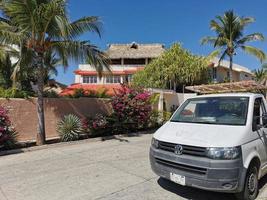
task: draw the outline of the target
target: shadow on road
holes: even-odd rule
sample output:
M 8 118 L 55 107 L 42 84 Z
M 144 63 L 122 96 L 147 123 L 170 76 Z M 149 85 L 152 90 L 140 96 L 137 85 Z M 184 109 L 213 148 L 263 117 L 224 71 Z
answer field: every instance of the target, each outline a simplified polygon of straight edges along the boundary
M 184 198 L 192 200 L 236 200 L 233 194 L 226 194 L 213 192 L 201 190 L 199 189 L 181 186 L 174 183 L 168 180 L 161 178 L 158 179 L 158 184 L 164 189 L 176 194 Z
M 14 154 L 22 153 L 25 152 L 21 149 L 19 149 L 5 150 L 1 151 L 1 148 L 0 151 L 0 156 L 4 156 Z
M 259 182 L 259 188 L 260 190 L 264 188 L 267 182 L 267 175 L 266 175 L 262 177 Z
M 159 178 L 157 182 L 162 188 L 178 195 L 184 198 L 192 200 L 236 200 L 235 196 L 232 194 L 217 193 L 215 192 L 206 191 L 194 188 L 181 186 L 170 181 L 162 178 Z M 259 184 L 259 190 L 261 191 L 263 189 L 267 182 L 267 175 L 266 175 L 260 179 Z
M 153 130 L 143 131 L 135 132 L 123 134 L 114 135 L 110 135 L 102 136 L 101 139 L 102 141 L 111 140 L 117 140 L 121 142 L 129 142 L 129 140 L 125 138 L 137 137 L 141 137 L 142 135 L 153 134 L 155 131 L 155 129 L 151 129 Z

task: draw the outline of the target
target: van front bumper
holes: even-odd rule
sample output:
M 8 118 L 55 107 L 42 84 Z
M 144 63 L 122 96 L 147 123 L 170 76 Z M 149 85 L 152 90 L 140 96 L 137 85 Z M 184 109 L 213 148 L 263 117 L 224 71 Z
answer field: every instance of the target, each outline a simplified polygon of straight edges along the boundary
M 176 155 L 176 154 L 151 147 L 150 150 L 150 161 L 152 170 L 159 176 L 170 180 L 170 173 L 174 173 L 185 177 L 185 185 L 188 186 L 206 190 L 221 192 L 226 192 L 233 193 L 242 191 L 244 184 L 245 177 L 246 173 L 246 168 L 244 168 L 242 163 L 242 159 L 228 160 L 215 160 L 207 158 L 187 155 Z

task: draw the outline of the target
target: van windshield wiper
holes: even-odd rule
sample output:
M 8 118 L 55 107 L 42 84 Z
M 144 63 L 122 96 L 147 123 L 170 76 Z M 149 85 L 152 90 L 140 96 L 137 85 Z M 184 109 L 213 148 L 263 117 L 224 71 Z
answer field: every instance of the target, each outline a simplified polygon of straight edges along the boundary
M 170 120 L 170 122 L 175 122 L 188 123 L 193 123 L 206 124 L 218 124 L 216 122 L 202 121 L 186 121 L 174 120 Z
M 176 120 L 169 120 L 172 122 L 180 122 L 182 121 Z

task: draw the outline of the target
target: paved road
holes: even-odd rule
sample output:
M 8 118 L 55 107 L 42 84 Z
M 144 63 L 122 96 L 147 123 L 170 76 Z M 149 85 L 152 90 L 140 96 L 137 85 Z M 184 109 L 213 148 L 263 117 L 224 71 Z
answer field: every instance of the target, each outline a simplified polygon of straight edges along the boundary
M 218 194 L 180 186 L 159 178 L 151 172 L 148 157 L 148 151 L 151 139 L 151 135 L 145 135 L 138 137 L 129 137 L 104 141 L 83 141 L 67 144 L 53 145 L 41 150 L 0 157 L 0 200 L 116 200 L 179 200 L 183 199 L 200 200 L 228 200 L 235 199 L 230 195 Z M 261 183 L 261 192 L 258 199 L 267 199 L 267 184 L 264 187 L 264 182 L 267 182 L 267 177 Z

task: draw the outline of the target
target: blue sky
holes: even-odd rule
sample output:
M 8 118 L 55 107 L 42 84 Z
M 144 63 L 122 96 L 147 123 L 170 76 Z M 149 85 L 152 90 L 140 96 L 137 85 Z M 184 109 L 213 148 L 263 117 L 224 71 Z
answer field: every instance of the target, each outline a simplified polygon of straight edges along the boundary
M 102 38 L 98 38 L 96 35 L 89 33 L 82 36 L 81 39 L 85 40 L 89 40 L 94 44 L 98 46 L 103 50 L 107 49 L 107 44 L 114 43 L 130 43 L 134 41 L 138 43 L 161 43 L 168 47 L 175 42 L 183 43 L 183 47 L 196 54 L 202 55 L 206 55 L 214 49 L 210 46 L 200 46 L 200 39 L 205 36 L 214 34 L 209 28 L 209 21 L 217 15 L 221 15 L 227 10 L 232 9 L 241 16 L 251 16 L 255 18 L 256 22 L 248 26 L 246 33 L 261 32 L 266 36 L 266 41 L 262 42 L 254 42 L 250 44 L 263 49 L 267 53 L 267 11 L 266 13 L 267 4 L 266 0 L 212 0 L 119 0 L 69 0 L 69 12 L 72 20 L 85 16 L 100 16 L 103 23 L 103 29 Z M 251 69 L 259 68 L 261 65 L 259 61 L 253 57 L 242 52 L 238 52 L 233 61 Z M 74 76 L 73 71 L 78 68 L 78 63 L 72 63 L 65 73 L 60 67 L 58 76 L 56 79 L 62 83 L 69 84 L 74 82 Z

